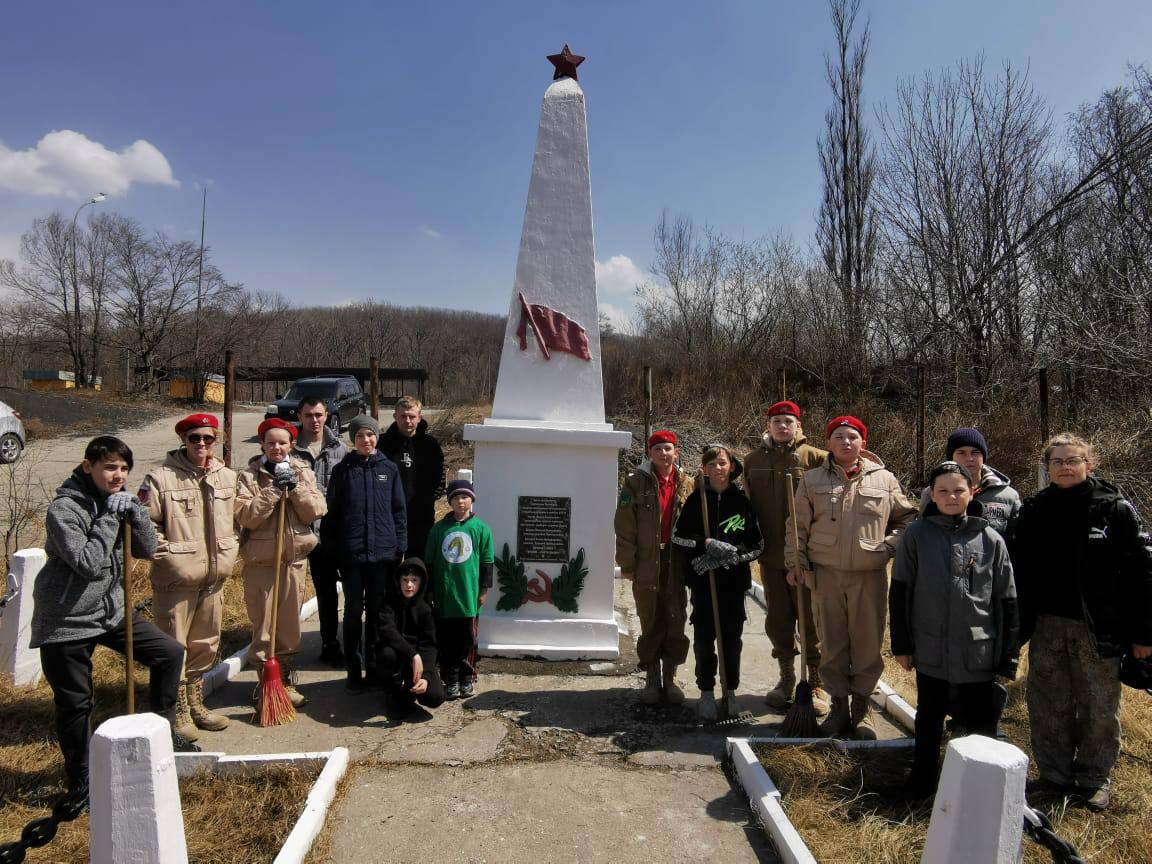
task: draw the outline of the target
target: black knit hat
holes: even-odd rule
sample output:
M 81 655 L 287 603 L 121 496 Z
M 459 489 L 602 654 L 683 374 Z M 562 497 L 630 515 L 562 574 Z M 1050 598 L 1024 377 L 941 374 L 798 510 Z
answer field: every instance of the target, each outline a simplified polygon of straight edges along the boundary
M 458 479 L 448 484 L 446 498 L 450 503 L 454 496 L 461 494 L 466 495 L 475 502 L 476 496 L 472 483 L 466 480 Z
M 980 450 L 986 461 L 989 457 L 989 449 L 986 439 L 978 429 L 965 427 L 956 429 L 948 438 L 946 449 L 946 458 L 951 460 L 957 448 L 968 446 Z
M 945 461 L 934 468 L 931 472 L 928 479 L 928 487 L 933 489 L 935 480 L 940 476 L 948 474 L 956 474 L 962 476 L 971 488 L 973 481 L 971 474 L 965 467 L 954 461 Z

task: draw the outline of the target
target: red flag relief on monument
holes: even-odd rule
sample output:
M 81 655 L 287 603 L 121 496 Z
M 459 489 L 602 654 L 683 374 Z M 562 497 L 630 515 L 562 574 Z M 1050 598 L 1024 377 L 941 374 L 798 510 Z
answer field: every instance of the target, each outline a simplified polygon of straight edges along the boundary
M 571 354 L 587 361 L 591 360 L 588 338 L 585 328 L 558 311 L 542 305 L 527 303 L 523 293 L 518 293 L 521 306 L 521 317 L 517 331 L 521 350 L 527 350 L 527 327 L 531 327 L 545 359 L 550 359 L 550 351 L 558 351 Z

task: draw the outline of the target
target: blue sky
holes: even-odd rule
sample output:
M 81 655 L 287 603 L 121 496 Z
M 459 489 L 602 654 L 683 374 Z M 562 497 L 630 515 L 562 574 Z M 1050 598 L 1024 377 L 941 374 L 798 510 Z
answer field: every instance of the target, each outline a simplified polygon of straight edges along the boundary
M 541 97 L 552 77 L 546 57 L 567 42 L 588 59 L 579 70 L 587 101 L 601 302 L 626 314 L 633 285 L 651 263 L 653 226 L 664 207 L 737 236 L 754 237 L 782 228 L 807 243 L 821 192 L 815 145 L 829 98 L 822 65 L 832 35 L 822 0 L 586 0 L 582 2 L 234 2 L 162 3 L 5 0 L 0 15 L 0 255 L 11 258 L 32 219 L 56 209 L 69 214 L 92 192 L 109 191 L 109 207 L 182 239 L 198 237 L 201 184 L 208 184 L 208 243 L 227 278 L 304 303 L 337 303 L 369 297 L 399 303 L 504 312 L 511 290 Z M 963 4 L 914 0 L 864 0 L 873 38 L 865 91 L 870 108 L 890 98 L 898 81 L 984 53 L 987 63 L 1027 66 L 1035 88 L 1052 106 L 1057 127 L 1079 104 L 1124 81 L 1127 64 L 1151 61 L 1152 5 L 1145 0 L 969 0 Z

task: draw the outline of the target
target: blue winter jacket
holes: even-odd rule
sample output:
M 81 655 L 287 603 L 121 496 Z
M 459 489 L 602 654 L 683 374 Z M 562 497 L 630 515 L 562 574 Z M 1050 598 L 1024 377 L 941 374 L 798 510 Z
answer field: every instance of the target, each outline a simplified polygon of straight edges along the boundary
M 321 543 L 336 554 L 340 562 L 347 564 L 372 563 L 400 559 L 407 547 L 407 518 L 404 492 L 397 467 L 392 461 L 378 452 L 366 457 L 351 451 L 332 471 L 327 488 L 328 511 L 321 524 Z

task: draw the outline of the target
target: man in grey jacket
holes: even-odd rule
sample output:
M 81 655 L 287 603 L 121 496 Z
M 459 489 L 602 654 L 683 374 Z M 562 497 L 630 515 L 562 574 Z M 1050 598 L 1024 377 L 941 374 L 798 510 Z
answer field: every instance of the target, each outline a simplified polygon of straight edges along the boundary
M 983 507 L 982 518 L 1008 542 L 1012 541 L 1016 521 L 1022 505 L 1022 500 L 1018 492 L 1013 488 L 1009 477 L 986 463 L 989 457 L 989 445 L 979 429 L 962 427 L 955 430 L 948 438 L 945 457 L 949 462 L 953 460 L 965 468 L 973 479 L 972 495 Z M 931 500 L 931 488 L 924 488 L 921 497 L 921 516 Z
M 348 454 L 347 446 L 327 427 L 328 409 L 322 397 L 305 397 L 298 406 L 300 430 L 295 442 L 292 455 L 306 462 L 313 470 L 321 493 L 325 494 L 332 469 Z M 324 544 L 318 544 L 309 555 L 309 568 L 316 593 L 322 648 L 319 659 L 335 668 L 344 668 L 345 660 L 338 637 L 338 610 L 339 602 L 337 583 L 340 577 L 336 558 Z M 313 531 L 320 536 L 320 519 L 313 524 Z

